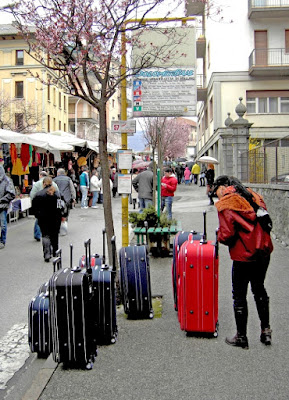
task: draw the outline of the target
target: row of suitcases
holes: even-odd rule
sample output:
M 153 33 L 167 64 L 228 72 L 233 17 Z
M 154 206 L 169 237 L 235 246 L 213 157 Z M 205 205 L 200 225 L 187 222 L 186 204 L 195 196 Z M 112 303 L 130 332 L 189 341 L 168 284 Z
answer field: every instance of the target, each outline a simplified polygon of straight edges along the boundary
M 77 267 L 73 267 L 72 258 L 72 244 L 70 248 L 70 268 L 62 268 L 61 251 L 53 262 L 54 272 L 48 283 L 42 285 L 37 294 L 31 301 L 28 308 L 29 330 L 29 343 L 31 351 L 36 353 L 41 357 L 46 357 L 52 352 L 53 359 L 57 362 L 75 365 L 91 369 L 97 352 L 97 345 L 115 343 L 117 336 L 116 290 L 116 263 L 115 238 L 112 238 L 113 260 L 113 266 L 108 266 L 105 262 L 105 230 L 103 230 L 103 257 L 96 254 L 91 255 L 90 247 L 91 243 L 90 239 L 85 242 L 85 255 L 81 256 Z M 129 318 L 153 318 L 148 252 L 146 246 L 129 246 L 121 249 L 119 254 L 120 262 L 120 276 L 122 300 L 124 305 L 124 309 Z
M 175 237 L 173 251 L 172 276 L 174 303 L 175 310 L 178 312 L 178 317 L 180 328 L 188 333 L 200 333 L 211 334 L 216 338 L 218 335 L 218 271 L 219 264 L 218 243 L 217 238 L 215 242 L 207 240 L 206 225 L 206 212 L 204 212 L 204 232 L 179 232 Z

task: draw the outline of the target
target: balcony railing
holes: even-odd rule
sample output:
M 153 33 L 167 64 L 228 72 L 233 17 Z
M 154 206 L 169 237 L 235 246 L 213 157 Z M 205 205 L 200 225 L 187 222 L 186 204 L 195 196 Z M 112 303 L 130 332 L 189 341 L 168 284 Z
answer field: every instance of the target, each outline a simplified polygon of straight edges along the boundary
M 289 0 L 248 0 L 249 18 L 280 17 L 286 18 L 289 14 Z
M 276 68 L 280 69 L 281 68 L 289 69 L 289 49 L 279 48 L 270 49 L 264 48 L 266 49 L 254 49 L 249 57 L 249 66 L 250 72 L 254 68 L 272 68 L 272 69 Z

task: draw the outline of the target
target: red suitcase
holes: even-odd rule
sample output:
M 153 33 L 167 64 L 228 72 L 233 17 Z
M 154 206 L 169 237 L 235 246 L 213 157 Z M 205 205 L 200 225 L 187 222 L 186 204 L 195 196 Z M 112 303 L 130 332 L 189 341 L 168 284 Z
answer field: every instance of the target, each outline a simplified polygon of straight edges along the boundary
M 218 255 L 218 242 L 206 241 L 206 214 L 204 211 L 204 234 L 202 240 L 192 240 L 192 237 L 182 245 L 179 254 L 179 273 L 177 285 L 178 297 L 178 316 L 181 329 L 192 333 L 212 333 L 216 338 L 218 335 L 218 266 L 219 262 Z

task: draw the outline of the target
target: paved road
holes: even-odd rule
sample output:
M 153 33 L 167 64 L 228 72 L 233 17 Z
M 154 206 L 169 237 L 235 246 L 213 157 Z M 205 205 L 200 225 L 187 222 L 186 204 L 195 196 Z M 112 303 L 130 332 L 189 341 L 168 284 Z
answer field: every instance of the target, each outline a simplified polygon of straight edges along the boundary
M 224 343 L 225 336 L 235 334 L 231 295 L 230 269 L 231 264 L 226 247 L 220 245 L 219 316 L 219 337 L 214 339 L 188 337 L 180 330 L 173 304 L 171 281 L 171 258 L 151 258 L 151 275 L 153 295 L 162 297 L 162 318 L 140 321 L 126 320 L 120 310 L 118 317 L 119 337 L 115 345 L 100 347 L 98 356 L 92 371 L 66 370 L 60 365 L 55 371 L 42 394 L 40 400 L 67 399 L 71 400 L 110 399 L 115 396 L 119 399 L 144 400 L 164 399 L 168 400 L 183 399 L 219 400 L 236 399 L 276 400 L 289 399 L 288 388 L 288 344 L 284 338 L 288 330 L 288 292 L 289 270 L 288 265 L 289 251 L 276 242 L 267 279 L 267 287 L 271 301 L 271 322 L 273 330 L 273 345 L 269 349 L 259 342 L 259 324 L 251 293 L 249 295 L 249 316 L 248 331 L 250 350 L 232 348 Z M 39 243 L 33 242 L 32 233 L 33 220 L 28 219 L 10 226 L 7 247 L 1 253 L 2 276 L 0 297 L 1 305 L 1 318 L 0 335 L 4 338 L 11 326 L 13 335 L 19 329 L 20 340 L 16 350 L 15 365 L 19 355 L 23 356 L 26 350 L 19 350 L 23 343 L 23 327 L 26 323 L 27 304 L 41 283 L 50 276 L 51 266 L 43 262 Z M 203 188 L 182 185 L 178 189 L 173 207 L 174 217 L 181 221 L 184 229 L 202 231 L 202 211 L 207 208 L 208 238 L 214 239 L 218 220 L 215 208 L 209 205 Z M 84 240 L 91 236 L 94 250 L 101 252 L 101 231 L 103 227 L 103 210 L 82 210 L 77 208 L 73 211 L 69 223 L 69 235 L 61 238 L 64 263 L 68 263 L 70 241 L 75 245 L 75 254 L 81 254 Z M 0 392 L 4 400 L 19 400 L 28 389 L 37 371 L 47 372 L 50 365 L 30 355 L 25 364 Z M 119 248 L 121 235 L 121 198 L 115 198 L 114 206 L 116 232 Z M 36 383 L 42 379 L 43 375 L 38 373 Z

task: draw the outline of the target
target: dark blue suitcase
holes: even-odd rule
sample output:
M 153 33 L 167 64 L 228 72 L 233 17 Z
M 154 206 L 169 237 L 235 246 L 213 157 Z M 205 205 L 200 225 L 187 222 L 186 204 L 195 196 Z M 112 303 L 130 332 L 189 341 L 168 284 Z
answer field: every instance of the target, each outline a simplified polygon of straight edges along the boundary
M 30 348 L 31 352 L 36 352 L 39 358 L 46 358 L 51 352 L 52 347 L 51 336 L 50 314 L 49 301 L 49 283 L 45 282 L 39 289 L 37 294 L 30 302 L 28 308 L 28 341 Z M 55 273 L 56 267 L 61 268 L 61 249 L 59 249 L 56 254 L 60 256 L 60 260 L 58 263 L 54 261 L 53 263 L 54 271 Z
M 51 334 L 50 323 L 49 306 L 49 302 L 48 283 L 41 286 L 38 293 L 30 302 L 28 308 L 28 341 L 30 348 L 31 352 L 36 352 L 38 355 L 38 357 L 45 358 L 50 354 L 51 350 Z
M 144 244 L 140 246 L 130 246 L 121 248 L 119 253 L 120 263 L 120 275 L 122 298 L 125 312 L 129 318 L 137 319 L 142 318 L 153 318 L 154 314 L 152 305 L 151 288 L 149 262 L 149 258 L 147 248 Z
M 58 270 L 52 277 L 49 282 L 50 308 L 50 312 L 52 336 L 52 353 L 54 361 L 77 366 L 84 367 L 91 370 L 97 351 L 95 326 L 93 320 L 92 297 L 92 273 L 91 268 L 86 269 L 84 268 L 76 267 L 74 268 L 66 268 Z
M 201 240 L 203 234 L 192 230 L 192 231 L 188 232 L 184 231 L 180 232 L 177 233 L 174 239 L 173 246 L 173 251 L 172 272 L 173 293 L 174 299 L 174 307 L 176 311 L 178 310 L 177 291 L 178 269 L 178 256 L 181 246 L 184 242 L 188 240 L 189 235 L 192 235 L 192 239 L 195 240 Z

